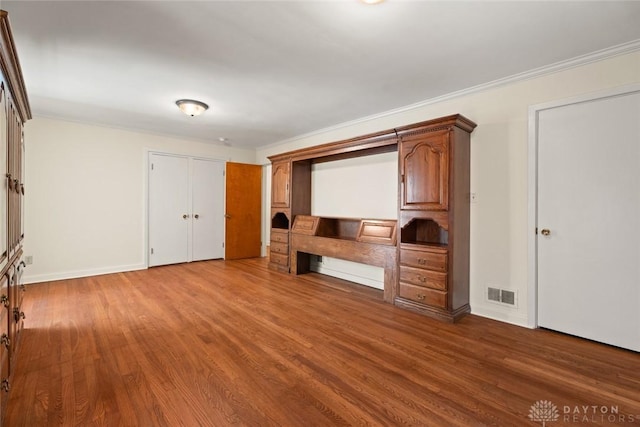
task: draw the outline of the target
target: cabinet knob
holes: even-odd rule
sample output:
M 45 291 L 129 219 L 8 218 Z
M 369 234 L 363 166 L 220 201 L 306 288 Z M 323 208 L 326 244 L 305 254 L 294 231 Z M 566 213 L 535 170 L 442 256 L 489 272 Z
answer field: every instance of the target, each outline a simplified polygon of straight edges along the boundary
M 20 319 L 25 319 L 25 313 L 20 311 L 19 310 L 18 308 L 14 308 L 14 318 L 17 323 L 18 321 L 19 323 Z
M 423 300 L 425 299 L 425 295 L 418 293 L 417 295 L 417 299 L 422 301 Z
M 552 233 L 551 232 L 549 229 L 542 229 L 541 232 L 542 235 L 544 236 L 548 236 Z
M 9 349 L 10 345 L 10 340 L 7 334 L 2 334 L 2 335 L 0 338 L 0 344 L 4 344 L 7 349 Z
M 8 379 L 3 379 L 1 383 L 0 387 L 3 391 L 8 392 L 10 391 L 10 385 Z
M 195 214 L 194 217 L 195 219 L 199 219 L 199 214 Z
M 232 218 L 231 217 L 231 215 L 227 214 L 225 214 L 225 218 L 228 219 Z
M 9 301 L 8 296 L 3 294 L 0 298 L 0 303 L 4 305 L 4 307 L 9 307 Z

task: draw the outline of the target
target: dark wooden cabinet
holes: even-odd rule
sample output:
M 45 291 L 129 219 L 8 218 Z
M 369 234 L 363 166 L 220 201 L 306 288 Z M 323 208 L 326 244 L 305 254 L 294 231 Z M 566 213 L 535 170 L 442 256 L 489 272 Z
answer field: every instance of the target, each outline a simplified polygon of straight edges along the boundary
M 401 237 L 399 245 L 399 276 L 396 304 L 411 309 L 448 321 L 454 321 L 470 311 L 469 300 L 469 256 L 470 134 L 476 125 L 462 116 L 454 115 L 397 130 L 399 139 L 400 201 L 399 217 L 401 230 Z
M 26 288 L 22 283 L 22 275 L 25 265 L 22 261 L 22 243 L 24 236 L 24 196 L 25 192 L 24 173 L 24 123 L 31 118 L 31 114 L 19 63 L 6 11 L 0 11 L 0 174 L 5 178 L 0 193 L 0 275 L 2 282 L 0 295 L 0 426 L 5 413 L 12 373 L 16 362 L 16 351 L 24 324 L 25 315 L 22 302 Z
M 272 156 L 272 185 L 270 267 L 295 274 L 307 272 L 309 268 L 309 254 L 329 256 L 383 267 L 385 271 L 384 300 L 446 321 L 454 321 L 469 311 L 469 258 L 470 134 L 477 125 L 460 115 L 453 115 L 377 133 Z M 311 216 L 311 164 L 362 156 L 398 150 L 399 174 L 399 198 L 398 221 L 388 220 L 364 220 L 349 218 L 322 218 Z

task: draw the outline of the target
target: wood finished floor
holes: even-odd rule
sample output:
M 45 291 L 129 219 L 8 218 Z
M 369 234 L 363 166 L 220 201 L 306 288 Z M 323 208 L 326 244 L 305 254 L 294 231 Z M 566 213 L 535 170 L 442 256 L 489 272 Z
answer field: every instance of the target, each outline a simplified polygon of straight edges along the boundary
M 267 270 L 265 260 L 212 261 L 154 268 L 149 270 L 30 285 L 25 296 L 26 327 L 21 340 L 5 424 L 9 426 L 216 426 L 239 425 L 262 426 L 404 425 L 447 426 L 536 426 L 528 417 L 531 406 L 538 400 L 549 400 L 559 407 L 560 419 L 547 426 L 584 425 L 564 419 L 563 406 L 587 405 L 616 406 L 627 422 L 611 422 L 598 416 L 586 425 L 640 425 L 640 354 L 543 330 L 530 330 L 470 315 L 452 326 L 383 303 L 381 292 L 314 274 L 295 277 Z M 628 424 L 629 415 L 638 416 L 638 420 Z

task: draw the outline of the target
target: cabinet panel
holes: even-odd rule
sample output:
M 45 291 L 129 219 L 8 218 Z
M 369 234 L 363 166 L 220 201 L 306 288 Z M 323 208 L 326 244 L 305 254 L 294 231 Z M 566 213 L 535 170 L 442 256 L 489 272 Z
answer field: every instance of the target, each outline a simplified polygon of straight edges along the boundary
M 275 253 L 277 254 L 288 255 L 289 251 L 289 245 L 285 243 L 281 243 L 272 241 L 270 245 L 270 250 L 272 254 Z
M 9 396 L 10 385 L 9 373 L 9 361 L 8 354 L 4 354 L 2 358 L 0 358 L 0 416 L 3 420 L 6 410 Z
M 283 230 L 281 231 L 277 229 L 272 229 L 271 232 L 271 241 L 274 242 L 287 243 L 288 245 L 289 239 L 289 235 L 287 230 Z
M 280 266 L 285 267 L 289 265 L 289 256 L 287 255 L 282 255 L 277 253 L 271 252 L 270 256 L 270 260 L 271 262 Z
M 272 168 L 272 194 L 271 207 L 290 207 L 290 183 L 289 183 L 291 174 L 290 163 L 289 161 L 273 163 Z
M 400 252 L 400 264 L 421 268 L 424 268 L 436 271 L 445 272 L 447 271 L 447 256 L 446 252 L 434 252 L 423 250 L 401 249 Z
M 400 165 L 402 178 L 401 209 L 442 210 L 448 210 L 449 188 L 449 141 L 448 132 L 435 132 L 431 134 L 426 134 L 402 138 L 400 152 Z
M 416 286 L 402 282 L 400 282 L 399 296 L 419 303 L 433 306 L 444 309 L 447 309 L 447 293 L 442 291 L 425 288 L 420 286 Z
M 8 257 L 7 242 L 8 237 L 7 220 L 7 207 L 8 185 L 9 180 L 7 166 L 8 134 L 8 122 L 6 112 L 7 110 L 5 85 L 3 81 L 0 85 L 0 175 L 3 179 L 3 183 L 0 187 L 0 267 L 5 265 Z
M 422 269 L 404 266 L 400 266 L 400 281 L 409 283 L 415 285 L 434 289 L 443 290 L 447 290 L 447 277 L 446 273 L 432 271 L 426 269 Z

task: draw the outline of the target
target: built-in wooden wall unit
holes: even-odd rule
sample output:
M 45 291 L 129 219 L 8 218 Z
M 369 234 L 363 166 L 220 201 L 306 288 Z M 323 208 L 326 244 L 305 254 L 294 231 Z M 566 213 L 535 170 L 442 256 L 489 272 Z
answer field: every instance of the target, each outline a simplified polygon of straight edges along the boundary
M 316 146 L 271 156 L 272 178 L 270 268 L 294 274 L 308 273 L 311 254 L 343 259 L 384 268 L 384 301 L 443 320 L 452 322 L 469 312 L 469 250 L 470 134 L 477 125 L 461 115 L 452 115 L 346 140 Z M 398 219 L 325 218 L 311 215 L 311 172 L 312 164 L 381 153 L 397 151 L 399 164 L 398 189 Z
M 24 123 L 32 117 L 9 22 L 7 13 L 0 10 L 0 169 L 0 173 L 4 178 L 4 183 L 1 187 L 0 206 L 0 358 L 0 426 L 2 426 L 11 384 L 11 379 L 16 363 L 16 350 L 24 323 L 23 296 L 25 289 L 22 279 L 25 264 L 22 260 L 24 231 L 23 227 L 25 186 L 24 181 Z

